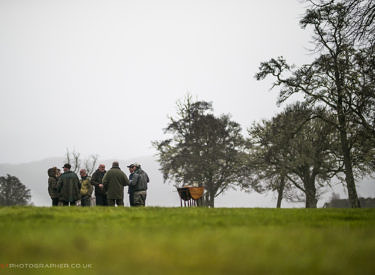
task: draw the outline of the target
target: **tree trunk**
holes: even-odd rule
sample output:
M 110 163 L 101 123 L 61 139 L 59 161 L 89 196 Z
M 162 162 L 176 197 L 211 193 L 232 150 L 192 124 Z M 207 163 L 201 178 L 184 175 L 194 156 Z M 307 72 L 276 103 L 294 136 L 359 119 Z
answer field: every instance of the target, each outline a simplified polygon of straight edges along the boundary
M 345 181 L 346 181 L 349 198 L 350 204 L 352 208 L 360 208 L 360 204 L 357 193 L 353 173 L 351 159 L 350 154 L 350 150 L 347 148 L 342 148 L 344 156 L 345 174 Z
M 278 194 L 277 205 L 276 207 L 279 208 L 281 208 L 281 204 L 283 197 L 283 192 L 285 185 L 285 177 L 282 176 L 280 180 L 280 184 L 277 189 Z
M 339 117 L 338 115 L 339 120 L 340 138 L 341 147 L 343 154 L 345 170 L 345 178 L 349 197 L 349 201 L 352 208 L 360 208 L 360 204 L 357 193 L 355 183 L 353 172 L 350 149 L 347 138 L 346 123 L 345 117 L 342 113 L 341 115 L 339 110 Z
M 210 199 L 209 200 L 210 195 L 209 197 L 209 193 L 207 190 L 205 194 L 203 197 L 204 198 L 203 202 L 203 206 L 205 207 L 209 207 L 209 203 Z
M 207 190 L 204 196 L 204 200 L 203 204 L 205 207 L 209 207 L 214 208 L 215 193 L 211 191 Z
M 347 133 L 347 122 L 343 106 L 343 83 L 340 76 L 339 70 L 339 66 L 337 61 L 337 57 L 335 57 L 336 68 L 335 69 L 335 82 L 338 96 L 337 99 L 337 111 L 339 127 L 340 141 L 344 160 L 345 172 L 345 178 L 347 185 L 348 192 L 350 204 L 352 208 L 360 208 L 360 203 L 357 194 L 356 189 L 353 172 L 351 153 L 350 150 Z
M 308 208 L 317 208 L 317 202 L 316 193 L 315 178 L 314 171 L 312 175 L 311 176 L 308 169 L 305 174 L 304 183 L 306 200 L 305 203 L 305 207 Z
M 316 191 L 315 187 L 313 188 L 307 189 L 305 195 L 306 193 L 306 200 L 305 207 L 308 208 L 317 208 L 317 201 L 318 201 L 316 197 Z
M 209 207 L 214 208 L 214 204 L 215 196 L 214 192 L 210 192 L 210 195 L 208 205 Z

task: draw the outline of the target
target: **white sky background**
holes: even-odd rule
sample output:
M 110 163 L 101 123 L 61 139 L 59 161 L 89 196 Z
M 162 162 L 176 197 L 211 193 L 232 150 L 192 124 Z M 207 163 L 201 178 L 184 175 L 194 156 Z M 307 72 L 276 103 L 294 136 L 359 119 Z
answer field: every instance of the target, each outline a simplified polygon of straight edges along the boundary
M 246 129 L 256 120 L 270 117 L 280 110 L 276 105 L 277 90 L 269 91 L 270 81 L 257 82 L 253 76 L 257 72 L 260 62 L 282 55 L 291 63 L 302 64 L 311 59 L 306 49 L 309 45 L 310 33 L 301 29 L 298 23 L 305 9 L 304 4 L 297 0 L 130 0 L 105 0 L 101 1 L 85 0 L 64 1 L 46 0 L 0 0 L 0 163 L 19 163 L 57 156 L 64 156 L 66 148 L 74 149 L 83 155 L 98 154 L 101 159 L 126 159 L 155 154 L 150 141 L 164 139 L 163 129 L 168 123 L 167 115 L 174 115 L 176 111 L 176 101 L 182 98 L 189 92 L 200 100 L 212 101 L 216 114 L 228 113 Z

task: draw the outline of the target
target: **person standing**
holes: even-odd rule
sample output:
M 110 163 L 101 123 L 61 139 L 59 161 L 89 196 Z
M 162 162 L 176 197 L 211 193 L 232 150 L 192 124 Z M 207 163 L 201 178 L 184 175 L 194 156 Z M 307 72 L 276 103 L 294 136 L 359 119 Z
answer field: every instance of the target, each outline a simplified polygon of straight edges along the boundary
M 52 206 L 58 206 L 59 200 L 59 195 L 57 185 L 58 180 L 57 176 L 57 170 L 59 170 L 55 167 L 48 169 L 48 177 L 49 175 L 48 182 L 48 191 L 52 201 Z
M 87 174 L 87 173 L 86 169 L 82 169 L 80 170 L 81 182 L 81 187 L 80 191 L 81 199 L 81 206 L 91 206 L 91 195 L 93 190 L 93 186 L 91 184 L 91 179 Z
M 147 174 L 144 170 L 141 169 L 141 165 L 137 163 L 135 163 L 130 166 L 134 167 L 132 178 L 132 179 L 129 184 L 129 187 L 131 187 L 133 192 L 133 202 L 134 206 L 145 206 L 145 204 L 147 193 L 147 187 L 148 189 L 147 183 L 149 182 L 149 178 Z
M 131 207 L 135 206 L 134 203 L 134 187 L 130 185 L 129 185 L 128 189 L 129 201 Z M 129 169 L 130 174 L 129 175 L 129 183 L 132 180 L 134 171 L 135 171 L 135 166 L 133 164 L 129 164 L 131 165 L 127 166 Z
M 129 185 L 129 181 L 128 178 L 124 172 L 120 169 L 118 161 L 114 161 L 112 165 L 112 167 L 104 176 L 102 181 L 104 186 L 104 190 L 106 191 L 108 206 L 115 206 L 115 204 L 123 206 L 124 204 L 123 198 L 124 196 L 124 186 L 125 186 Z
M 79 179 L 77 175 L 72 171 L 70 171 L 71 167 L 70 163 L 66 163 L 63 167 L 64 172 L 60 177 L 57 184 L 59 195 L 59 200 L 61 201 L 63 206 L 74 206 L 76 205 L 76 201 L 80 199 L 80 194 L 81 184 Z
M 61 175 L 61 170 L 57 168 L 56 169 L 56 175 L 57 181 Z
M 91 180 L 91 184 L 95 186 L 95 190 L 96 204 L 98 206 L 107 206 L 107 199 L 106 195 L 102 181 L 104 176 L 106 173 L 105 166 L 104 164 L 100 164 L 98 168 L 93 174 Z

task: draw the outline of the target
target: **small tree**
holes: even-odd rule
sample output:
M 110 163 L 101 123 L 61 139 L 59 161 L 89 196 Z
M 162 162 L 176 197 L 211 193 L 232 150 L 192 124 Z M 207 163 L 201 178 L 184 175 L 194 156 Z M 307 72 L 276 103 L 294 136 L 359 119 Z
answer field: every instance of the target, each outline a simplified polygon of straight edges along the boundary
M 5 177 L 0 177 L 0 206 L 4 206 L 27 205 L 30 204 L 31 195 L 30 193 L 30 189 L 26 188 L 26 186 L 22 184 L 18 178 L 14 176 L 8 175 Z

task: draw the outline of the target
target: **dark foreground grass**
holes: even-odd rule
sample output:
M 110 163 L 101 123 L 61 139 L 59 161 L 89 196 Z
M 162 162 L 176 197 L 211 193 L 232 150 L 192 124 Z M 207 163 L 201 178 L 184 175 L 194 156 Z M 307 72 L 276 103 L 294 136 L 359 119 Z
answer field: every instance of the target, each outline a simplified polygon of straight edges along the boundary
M 375 274 L 375 210 L 369 209 L 229 209 L 174 208 L 47 208 L 26 207 L 24 208 L 0 208 L 0 273 L 11 273 L 108 274 Z M 50 266 L 39 268 L 43 265 L 60 264 L 65 265 L 54 268 Z M 33 264 L 31 269 L 25 265 Z

